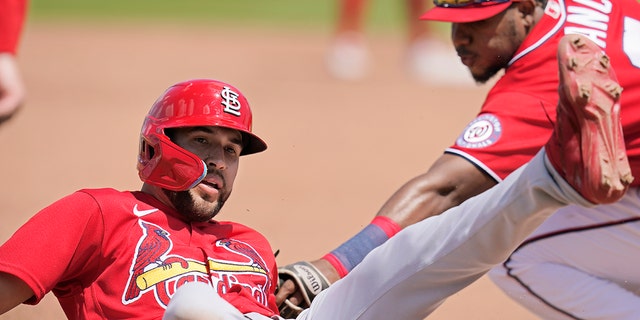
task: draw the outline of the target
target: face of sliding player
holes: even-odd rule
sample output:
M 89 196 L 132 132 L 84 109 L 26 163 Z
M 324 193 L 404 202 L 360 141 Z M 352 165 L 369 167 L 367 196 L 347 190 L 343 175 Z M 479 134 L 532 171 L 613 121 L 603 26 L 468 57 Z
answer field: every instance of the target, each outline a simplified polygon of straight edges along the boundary
M 230 195 L 238 169 L 240 156 L 266 150 L 266 144 L 251 132 L 251 111 L 245 97 L 236 89 L 228 84 L 212 80 L 194 80 L 177 84 L 168 89 L 155 103 L 146 118 L 142 128 L 138 164 L 139 175 L 144 184 L 142 190 L 153 195 L 160 200 L 176 209 L 186 221 L 207 221 L 216 215 Z

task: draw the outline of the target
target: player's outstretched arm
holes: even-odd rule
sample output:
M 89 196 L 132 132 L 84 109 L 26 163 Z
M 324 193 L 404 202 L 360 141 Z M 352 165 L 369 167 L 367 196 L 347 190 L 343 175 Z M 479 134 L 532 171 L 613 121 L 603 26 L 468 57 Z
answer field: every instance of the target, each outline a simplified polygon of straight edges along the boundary
M 6 273 L 0 272 L 0 314 L 3 314 L 30 298 L 34 293 L 26 283 L 20 279 L 12 275 Z
M 443 154 L 430 168 L 427 172 L 414 178 L 406 183 L 391 196 L 376 215 L 390 217 L 403 228 L 420 221 L 431 216 L 437 215 L 494 186 L 496 181 L 467 160 L 459 156 L 450 154 Z
M 406 183 L 389 198 L 376 215 L 376 220 L 382 217 L 389 218 L 383 223 L 394 224 L 398 230 L 431 216 L 437 215 L 490 188 L 496 184 L 494 180 L 468 161 L 456 155 L 444 154 L 435 162 L 427 172 L 414 178 Z M 332 283 L 344 276 L 363 259 L 369 251 L 383 243 L 388 237 L 372 224 L 338 248 L 322 258 L 310 262 Z M 288 303 L 304 307 L 306 301 L 293 280 L 285 280 L 276 295 L 278 305 L 283 306 L 288 298 Z M 369 241 L 377 236 L 370 232 L 376 232 L 384 235 L 376 242 Z M 368 239 L 364 244 L 362 239 Z M 393 232 L 386 235 L 392 236 Z M 349 252 L 348 257 L 344 252 Z

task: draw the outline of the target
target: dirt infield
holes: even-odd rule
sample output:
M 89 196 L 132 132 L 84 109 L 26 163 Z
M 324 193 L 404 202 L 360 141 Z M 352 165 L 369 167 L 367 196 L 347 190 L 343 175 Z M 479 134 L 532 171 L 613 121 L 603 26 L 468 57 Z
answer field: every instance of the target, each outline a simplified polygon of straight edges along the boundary
M 4 241 L 38 209 L 79 188 L 111 186 L 120 189 L 137 189 L 140 185 L 135 168 L 138 136 L 141 120 L 157 96 L 170 84 L 190 78 L 216 78 L 234 84 L 247 95 L 254 110 L 254 131 L 269 143 L 268 152 L 244 158 L 234 193 L 219 218 L 245 223 L 263 232 L 280 252 L 278 263 L 283 264 L 317 257 L 339 244 L 368 223 L 382 203 L 405 181 L 426 169 L 455 138 L 479 106 L 488 87 L 452 87 L 423 84 L 410 79 L 402 67 L 403 43 L 400 37 L 381 35 L 371 39 L 376 66 L 372 75 L 361 83 L 345 83 L 332 80 L 325 72 L 322 64 L 328 36 L 320 32 L 261 30 L 213 27 L 153 26 L 30 24 L 25 31 L 20 58 L 29 93 L 27 104 L 11 122 L 0 128 L 2 155 L 0 195 L 0 243 Z M 485 277 L 450 299 L 428 319 L 537 319 L 505 296 Z M 63 314 L 50 294 L 39 306 L 20 306 L 0 319 L 64 319 Z

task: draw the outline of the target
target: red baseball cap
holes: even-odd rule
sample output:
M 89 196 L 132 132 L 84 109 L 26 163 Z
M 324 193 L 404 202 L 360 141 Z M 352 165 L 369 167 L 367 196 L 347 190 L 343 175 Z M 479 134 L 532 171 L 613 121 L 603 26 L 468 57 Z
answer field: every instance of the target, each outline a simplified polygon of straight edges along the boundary
M 456 23 L 460 23 L 473 22 L 487 19 L 496 15 L 507 9 L 515 0 L 434 0 L 435 7 L 429 10 L 420 17 L 420 20 L 428 20 L 449 22 Z

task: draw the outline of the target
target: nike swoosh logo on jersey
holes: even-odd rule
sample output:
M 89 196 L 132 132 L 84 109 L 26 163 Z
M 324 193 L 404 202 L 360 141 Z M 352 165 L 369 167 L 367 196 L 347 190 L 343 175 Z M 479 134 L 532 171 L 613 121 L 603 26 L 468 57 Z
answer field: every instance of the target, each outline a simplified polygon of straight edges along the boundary
M 157 208 L 145 210 L 139 210 L 137 204 L 135 204 L 133 210 L 133 212 L 136 216 L 141 217 L 155 212 L 159 210 Z

